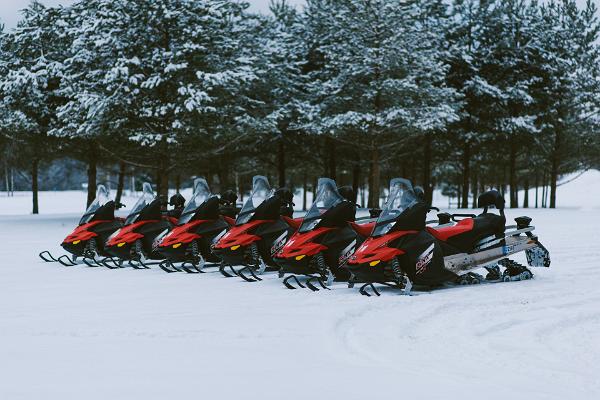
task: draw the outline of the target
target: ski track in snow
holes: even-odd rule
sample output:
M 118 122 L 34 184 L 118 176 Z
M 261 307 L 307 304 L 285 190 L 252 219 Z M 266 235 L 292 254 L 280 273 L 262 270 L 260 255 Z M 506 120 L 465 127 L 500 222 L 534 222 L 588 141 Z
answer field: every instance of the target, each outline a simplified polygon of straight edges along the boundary
M 205 274 L 166 274 L 155 266 L 150 270 L 67 267 L 41 262 L 36 253 L 46 249 L 61 254 L 58 244 L 77 222 L 77 215 L 0 216 L 0 399 L 156 399 L 210 396 L 231 399 L 304 399 L 310 397 L 355 399 L 411 396 L 416 399 L 481 399 L 483 392 L 486 399 L 600 399 L 600 271 L 597 227 L 600 223 L 600 208 L 581 210 L 507 210 L 508 217 L 530 214 L 541 241 L 551 252 L 552 268 L 533 270 L 535 278 L 530 281 L 451 288 L 402 296 L 388 288 L 381 288 L 382 296 L 367 298 L 337 282 L 332 291 L 286 290 L 275 273 L 267 275 L 263 282 L 247 283 L 238 278 L 224 278 L 215 270 Z

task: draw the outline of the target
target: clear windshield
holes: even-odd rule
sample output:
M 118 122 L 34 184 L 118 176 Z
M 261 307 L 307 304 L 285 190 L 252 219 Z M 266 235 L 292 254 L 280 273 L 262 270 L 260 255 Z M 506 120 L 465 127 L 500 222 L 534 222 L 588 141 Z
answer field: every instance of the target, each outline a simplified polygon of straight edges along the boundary
M 92 203 L 89 206 L 80 220 L 79 225 L 87 223 L 92 219 L 98 209 L 105 204 L 110 201 L 109 192 L 104 185 L 98 185 L 97 190 L 96 197 Z
M 195 214 L 198 208 L 207 200 L 213 196 L 210 191 L 208 184 L 205 179 L 201 178 L 197 178 L 194 182 L 194 191 L 192 196 L 185 205 L 181 215 L 178 221 L 178 224 L 181 225 L 186 223 L 190 221 Z
M 143 209 L 148 205 L 154 200 L 155 196 L 150 183 L 146 182 L 143 185 L 142 195 L 136 203 L 127 217 L 125 223 L 126 225 L 134 223 Z
M 344 201 L 344 198 L 339 193 L 335 181 L 328 178 L 320 178 L 318 181 L 317 196 L 311 207 L 303 219 L 303 222 L 299 230 L 301 232 L 306 232 L 312 230 L 321 220 L 323 215 L 330 209 Z
M 380 236 L 385 234 L 390 231 L 396 221 L 397 217 L 410 207 L 418 202 L 418 200 L 411 183 L 407 179 L 395 178 L 390 181 L 390 189 L 388 198 L 376 223 L 376 224 L 371 236 Z
M 252 217 L 257 207 L 273 194 L 267 178 L 263 176 L 253 176 L 253 188 L 250 196 L 244 204 L 236 220 L 236 225 L 240 225 L 249 221 Z

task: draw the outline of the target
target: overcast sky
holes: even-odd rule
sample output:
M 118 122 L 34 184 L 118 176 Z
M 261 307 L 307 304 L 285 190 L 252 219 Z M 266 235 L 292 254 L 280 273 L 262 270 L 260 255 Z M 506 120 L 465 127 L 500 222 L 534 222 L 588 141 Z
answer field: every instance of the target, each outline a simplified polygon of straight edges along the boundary
M 16 24 L 19 18 L 19 10 L 23 9 L 29 4 L 30 0 L 0 0 L 0 22 L 4 24 L 8 28 L 13 28 Z M 268 11 L 269 0 L 246 0 L 251 4 L 251 8 L 256 11 Z M 60 4 L 65 5 L 72 3 L 75 0 L 39 0 L 46 5 L 56 5 Z M 298 5 L 304 3 L 304 0 L 288 0 L 290 4 Z M 585 0 L 576 0 L 581 5 L 585 4 Z M 600 0 L 595 0 L 596 2 L 600 4 Z
M 0 0 L 0 22 L 4 24 L 8 28 L 13 28 L 16 24 L 19 18 L 19 11 L 27 6 L 30 2 L 30 0 Z M 250 3 L 253 10 L 264 11 L 268 11 L 269 0 L 245 0 Z M 39 1 L 46 5 L 53 6 L 60 4 L 67 5 L 74 2 L 74 0 L 41 0 Z M 287 0 L 291 4 L 303 4 L 305 0 Z

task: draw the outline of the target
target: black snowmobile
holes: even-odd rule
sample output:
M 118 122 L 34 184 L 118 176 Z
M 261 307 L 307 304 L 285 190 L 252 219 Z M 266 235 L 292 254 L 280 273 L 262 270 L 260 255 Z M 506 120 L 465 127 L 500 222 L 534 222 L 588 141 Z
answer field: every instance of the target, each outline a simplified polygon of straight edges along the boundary
M 65 250 L 72 254 L 72 258 L 67 255 L 55 257 L 48 251 L 44 251 L 38 254 L 45 262 L 57 262 L 65 266 L 71 266 L 83 264 L 93 267 L 103 266 L 107 262 L 111 261 L 110 254 L 105 251 L 104 244 L 108 237 L 123 226 L 123 219 L 115 217 L 115 210 L 124 206 L 121 203 L 117 204 L 109 198 L 109 192 L 104 185 L 99 185 L 95 199 L 86 210 L 75 230 L 64 239 L 61 245 Z
M 150 264 L 159 264 L 164 258 L 157 250 L 158 241 L 163 237 L 176 225 L 183 208 L 182 195 L 176 195 L 171 198 L 171 204 L 175 206 L 174 209 L 165 211 L 165 201 L 155 196 L 150 183 L 144 183 L 142 195 L 125 220 L 124 226 L 109 237 L 105 245 L 105 250 L 111 255 L 121 260 L 116 268 L 124 266 L 125 261 L 132 267 L 138 269 L 148 269 Z M 147 260 L 155 260 L 150 262 Z
M 530 279 L 534 276 L 528 268 L 506 257 L 524 250 L 530 267 L 550 267 L 549 253 L 533 234 L 534 227 L 530 225 L 531 217 L 517 217 L 516 224 L 507 226 L 504 214 L 504 199 L 496 190 L 489 191 L 478 197 L 478 204 L 485 209 L 479 216 L 459 214 L 450 217 L 457 223 L 434 227 L 426 227 L 425 218 L 431 208 L 416 195 L 411 183 L 404 179 L 395 179 L 386 204 L 370 236 L 349 259 L 347 266 L 352 275 L 350 285 L 356 282 L 364 283 L 360 290 L 361 294 L 370 295 L 366 290 L 369 286 L 379 295 L 372 283 L 378 283 L 398 288 L 409 294 L 413 285 L 432 287 L 448 284 L 472 284 Z M 483 267 L 488 271 L 485 278 L 471 271 Z M 499 210 L 499 215 L 487 211 L 491 206 Z
M 200 273 L 207 263 L 220 263 L 221 259 L 211 252 L 211 245 L 217 241 L 235 222 L 230 216 L 235 214 L 237 209 L 235 204 L 237 197 L 234 192 L 230 191 L 225 192 L 221 199 L 212 194 L 205 179 L 199 178 L 194 181 L 194 193 L 185 206 L 180 216 L 176 227 L 159 240 L 157 250 L 166 260 L 159 264 L 160 268 L 169 273 L 183 271 L 190 273 Z

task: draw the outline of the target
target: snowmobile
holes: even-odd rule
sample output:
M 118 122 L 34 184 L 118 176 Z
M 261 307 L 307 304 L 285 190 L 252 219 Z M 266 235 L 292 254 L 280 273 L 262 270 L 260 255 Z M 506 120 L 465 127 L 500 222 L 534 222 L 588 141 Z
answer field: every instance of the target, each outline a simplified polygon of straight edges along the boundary
M 296 275 L 303 275 L 309 278 L 305 282 L 307 288 L 313 291 L 319 290 L 312 282 L 316 282 L 321 288 L 328 289 L 334 281 L 347 281 L 350 276 L 348 269 L 340 268 L 354 252 L 358 244 L 368 237 L 374 224 L 370 219 L 365 220 L 366 224 L 361 225 L 355 221 L 357 206 L 354 202 L 353 192 L 351 188 L 338 188 L 333 180 L 326 178 L 319 178 L 317 196 L 299 228 L 276 254 L 274 260 L 280 267 L 279 275 L 282 279 L 286 274 L 290 274 L 282 281 L 288 289 L 297 289 L 289 281 L 294 281 L 300 287 L 305 288 Z
M 190 273 L 201 273 L 206 263 L 220 263 L 220 259 L 211 252 L 211 244 L 223 236 L 228 228 L 234 225 L 235 221 L 227 215 L 235 215 L 235 203 L 237 196 L 231 191 L 225 192 L 221 199 L 212 194 L 205 179 L 199 178 L 194 181 L 194 193 L 185 206 L 180 216 L 176 227 L 159 240 L 157 251 L 166 259 L 158 266 L 166 272 L 173 272 L 184 271 Z M 179 267 L 174 263 L 182 263 Z
M 267 178 L 263 176 L 253 176 L 253 187 L 250 197 L 246 200 L 235 221 L 235 225 L 218 240 L 212 247 L 213 253 L 222 259 L 220 271 L 226 277 L 240 276 L 244 280 L 251 282 L 263 280 L 259 276 L 268 269 L 273 270 L 278 268 L 272 258 L 283 246 L 292 233 L 300 226 L 301 219 L 293 219 L 293 195 L 289 190 L 282 188 L 275 191 L 271 190 Z M 240 270 L 234 270 L 233 265 L 244 265 Z M 246 276 L 245 271 L 252 276 Z
M 151 185 L 146 182 L 143 186 L 142 195 L 126 218 L 124 226 L 112 234 L 107 240 L 105 248 L 108 253 L 120 260 L 116 268 L 122 267 L 126 260 L 131 267 L 138 269 L 150 269 L 149 264 L 157 264 L 161 262 L 148 262 L 148 260 L 161 260 L 165 259 L 157 250 L 158 242 L 178 223 L 178 218 L 183 210 L 183 206 L 180 195 L 173 196 L 170 203 L 176 207 L 170 211 L 163 212 L 164 201 L 154 195 Z
M 123 219 L 115 217 L 115 210 L 124 206 L 109 199 L 109 192 L 104 185 L 98 185 L 96 198 L 89 206 L 80 220 L 78 225 L 73 232 L 64 239 L 61 245 L 65 250 L 72 254 L 72 258 L 65 254 L 57 258 L 52 255 L 49 251 L 40 252 L 38 256 L 47 262 L 58 262 L 65 266 L 72 266 L 80 264 L 79 260 L 80 258 L 82 263 L 91 267 L 97 267 L 112 261 L 109 254 L 105 251 L 104 244 L 108 237 L 123 226 Z M 98 255 L 104 257 L 103 259 L 98 259 Z
M 530 225 L 532 219 L 526 216 L 515 218 L 516 224 L 507 226 L 504 211 L 504 200 L 498 191 L 492 190 L 479 195 L 478 204 L 484 211 L 479 215 L 452 214 L 455 223 L 434 227 L 425 227 L 426 214 L 432 209 L 417 196 L 409 180 L 394 178 L 389 197 L 370 235 L 349 259 L 346 265 L 351 274 L 349 286 L 361 282 L 360 294 L 369 296 L 368 287 L 378 296 L 379 293 L 373 284 L 377 283 L 398 288 L 405 294 L 409 294 L 413 285 L 436 287 L 459 284 L 463 285 L 490 282 L 504 282 L 531 279 L 534 274 L 526 267 L 506 257 L 524 251 L 529 267 L 550 267 L 549 253 L 533 233 L 534 227 Z M 488 271 L 485 278 L 471 271 L 483 267 Z M 497 208 L 499 215 L 488 211 L 491 207 Z

